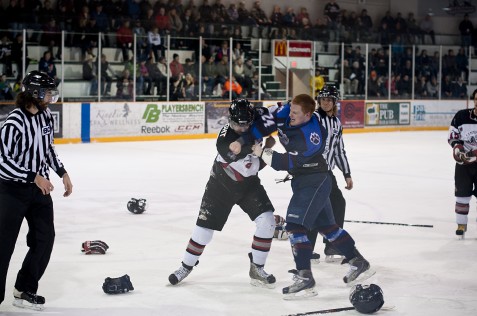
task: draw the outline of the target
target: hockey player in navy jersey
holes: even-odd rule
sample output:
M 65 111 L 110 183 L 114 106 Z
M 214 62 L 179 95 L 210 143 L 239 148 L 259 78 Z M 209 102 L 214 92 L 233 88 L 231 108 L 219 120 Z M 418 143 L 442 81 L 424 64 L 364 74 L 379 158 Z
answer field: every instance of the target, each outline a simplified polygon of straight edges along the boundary
M 347 156 L 345 149 L 342 135 L 343 129 L 340 119 L 337 116 L 338 108 L 337 104 L 340 99 L 339 92 L 334 85 L 325 85 L 321 91 L 319 91 L 316 98 L 318 103 L 317 116 L 327 132 L 327 139 L 328 149 L 324 151 L 324 156 L 330 167 L 329 175 L 332 182 L 332 186 L 330 196 L 330 200 L 336 224 L 343 229 L 345 215 L 346 201 L 339 187 L 336 179 L 332 171 L 336 165 L 341 172 L 346 183 L 345 189 L 350 190 L 353 188 L 353 182 Z M 331 244 L 325 237 L 324 239 L 325 247 L 324 252 L 326 257 L 325 262 L 334 262 L 341 261 L 342 257 L 340 253 Z M 315 229 L 308 234 L 308 236 L 314 248 L 319 230 Z M 317 253 L 313 253 L 313 257 L 319 257 Z
M 477 195 L 477 114 L 477 89 L 472 92 L 471 98 L 474 103 L 474 107 L 470 109 L 466 109 L 458 111 L 452 120 L 449 130 L 448 142 L 453 149 L 453 155 L 456 162 L 455 169 L 455 193 L 456 201 L 455 210 L 457 227 L 456 234 L 462 239 L 467 229 L 469 205 L 472 195 Z
M 218 153 L 215 159 L 211 172 L 202 200 L 197 220 L 185 252 L 181 266 L 169 276 L 169 281 L 172 285 L 176 285 L 189 275 L 193 268 L 197 265 L 206 245 L 212 240 L 214 231 L 222 230 L 234 205 L 238 205 L 249 217 L 256 224 L 256 228 L 251 245 L 249 274 L 252 285 L 261 287 L 274 288 L 276 280 L 274 276 L 265 272 L 264 267 L 271 245 L 275 228 L 274 208 L 258 176 L 258 171 L 265 166 L 262 160 L 252 154 L 251 145 L 243 149 L 238 155 L 231 152 L 228 146 L 249 129 L 259 109 L 255 108 L 245 99 L 232 100 L 229 110 L 229 123 L 224 126 L 219 133 L 216 144 Z M 270 142 L 268 146 L 273 146 Z
M 291 270 L 295 282 L 282 290 L 285 300 L 318 295 L 315 289 L 315 282 L 311 269 L 312 246 L 307 236 L 308 232 L 315 228 L 345 256 L 345 262 L 349 263 L 350 269 L 343 279 L 346 284 L 371 276 L 370 263 L 356 250 L 354 240 L 347 232 L 336 225 L 329 199 L 331 188 L 331 181 L 328 174 L 329 166 L 322 154 L 326 147 L 326 132 L 315 113 L 316 102 L 310 95 L 302 94 L 294 97 L 292 101 L 280 107 L 276 106 L 269 108 L 269 112 L 261 116 L 262 120 L 256 120 L 249 134 L 243 135 L 238 141 L 231 144 L 231 150 L 235 153 L 239 153 L 242 147 L 273 132 L 278 130 L 278 137 L 286 152 L 280 153 L 268 148 L 263 148 L 259 145 L 253 145 L 253 152 L 275 170 L 286 170 L 292 177 L 291 183 L 293 195 L 288 206 L 286 218 L 286 229 L 288 233 L 297 270 Z

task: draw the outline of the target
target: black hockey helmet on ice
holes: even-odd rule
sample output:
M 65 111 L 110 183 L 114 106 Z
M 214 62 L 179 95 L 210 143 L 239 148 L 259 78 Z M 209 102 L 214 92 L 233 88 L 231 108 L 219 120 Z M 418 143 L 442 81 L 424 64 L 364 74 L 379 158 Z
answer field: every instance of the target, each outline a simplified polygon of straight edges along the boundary
M 384 303 L 383 294 L 382 290 L 379 286 L 375 284 L 365 285 L 357 284 L 351 290 L 349 298 L 351 303 L 355 308 L 358 312 L 366 314 L 371 314 L 376 312 L 380 310 Z
M 131 198 L 131 200 L 127 203 L 127 207 L 130 212 L 134 214 L 139 214 L 143 213 L 146 209 L 146 199 L 139 199 Z
M 241 126 L 247 126 L 251 125 L 254 119 L 255 114 L 253 106 L 247 99 L 233 99 L 230 105 L 229 111 L 230 117 L 230 121 L 235 123 Z
M 59 99 L 59 94 L 55 80 L 45 73 L 35 70 L 30 72 L 26 75 L 22 81 L 22 91 L 31 94 L 35 98 L 41 101 L 45 101 L 49 103 L 54 103 Z M 49 96 L 49 98 L 45 100 L 45 96 Z
M 334 104 L 336 104 L 340 99 L 340 95 L 339 91 L 335 86 L 331 85 L 325 85 L 319 92 L 317 96 L 317 100 L 319 103 L 320 98 L 330 98 L 334 99 Z

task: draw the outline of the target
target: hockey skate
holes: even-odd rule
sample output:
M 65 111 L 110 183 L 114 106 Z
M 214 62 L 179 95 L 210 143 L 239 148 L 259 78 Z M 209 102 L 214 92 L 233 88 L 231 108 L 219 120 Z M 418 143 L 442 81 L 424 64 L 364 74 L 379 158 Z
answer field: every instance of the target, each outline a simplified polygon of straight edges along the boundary
M 169 276 L 169 281 L 172 285 L 176 285 L 177 284 L 187 277 L 190 273 L 192 271 L 193 267 L 187 265 L 182 262 L 181 265 L 181 267 Z M 197 265 L 198 261 L 196 264 Z
M 465 235 L 465 233 L 467 230 L 467 224 L 458 224 L 457 230 L 456 231 L 456 235 L 459 236 L 459 239 L 464 239 Z
M 325 262 L 329 263 L 333 263 L 340 262 L 343 260 L 344 256 L 333 246 L 329 243 L 326 243 L 325 250 L 324 248 L 325 258 Z
M 258 265 L 254 263 L 253 262 L 253 258 L 251 253 L 249 253 L 250 262 L 250 266 L 249 275 L 251 280 L 250 281 L 251 285 L 259 287 L 269 288 L 271 289 L 275 287 L 276 278 L 271 274 L 266 273 L 264 269 L 263 265 Z
M 312 263 L 316 263 L 316 264 L 320 263 L 320 256 L 321 258 L 320 254 L 313 252 L 311 257 L 311 261 Z
M 315 288 L 315 281 L 312 274 L 311 270 L 297 270 L 293 269 L 288 271 L 293 274 L 294 283 L 291 285 L 282 289 L 284 296 L 283 298 L 286 300 L 294 300 L 303 299 L 315 296 L 319 294 Z
M 45 299 L 44 297 L 40 296 L 35 293 L 29 292 L 27 291 L 21 292 L 16 289 L 14 289 L 13 294 L 14 294 L 14 298 L 13 305 L 20 308 L 32 309 L 33 310 L 40 311 L 44 309 Z
M 373 275 L 374 275 L 375 271 L 371 270 L 369 262 L 360 254 L 356 248 L 354 250 L 356 256 L 347 262 L 347 259 L 343 260 L 343 263 L 349 263 L 350 269 L 346 276 L 343 279 L 344 282 L 350 285 L 352 285 L 358 281 L 361 281 L 367 279 Z

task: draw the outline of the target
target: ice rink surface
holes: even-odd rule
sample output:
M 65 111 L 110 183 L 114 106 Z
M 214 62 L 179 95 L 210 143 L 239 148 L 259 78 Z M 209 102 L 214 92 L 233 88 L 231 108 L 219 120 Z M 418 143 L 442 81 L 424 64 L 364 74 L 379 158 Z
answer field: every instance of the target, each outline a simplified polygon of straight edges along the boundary
M 288 241 L 274 241 L 265 269 L 277 277 L 276 289 L 254 288 L 249 283 L 249 252 L 255 226 L 239 208 L 234 208 L 224 230 L 216 233 L 200 259 L 200 263 L 179 286 L 169 286 L 168 275 L 178 268 L 195 222 L 200 202 L 213 160 L 216 154 L 215 139 L 172 141 L 56 145 L 57 150 L 69 173 L 74 185 L 73 195 L 64 199 L 61 180 L 53 173 L 56 233 L 56 241 L 49 267 L 41 281 L 38 293 L 46 297 L 46 309 L 42 312 L 30 312 L 11 306 L 14 280 L 26 251 L 26 225 L 22 227 L 8 275 L 6 299 L 0 307 L 0 315 L 136 315 L 285 315 L 351 306 L 348 297 L 350 288 L 341 281 L 349 267 L 322 262 L 312 266 L 319 295 L 308 300 L 284 301 L 280 290 L 292 282 L 288 269 L 295 268 Z M 352 191 L 343 190 L 347 203 L 346 219 L 428 225 L 432 228 L 354 223 L 345 223 L 345 227 L 357 242 L 357 247 L 378 272 L 364 283 L 376 283 L 384 290 L 385 306 L 395 306 L 393 311 L 379 311 L 377 315 L 461 316 L 477 314 L 477 231 L 475 198 L 471 202 L 468 231 L 465 240 L 458 240 L 455 235 L 453 180 L 454 163 L 445 131 L 433 132 L 392 132 L 368 134 L 344 134 L 355 187 Z M 287 175 L 267 167 L 259 173 L 278 214 L 284 216 L 291 193 L 289 182 L 276 185 L 275 180 Z M 103 293 L 101 286 L 106 277 L 117 277 L 129 274 L 135 290 L 127 294 L 109 295 Z M 82 241 L 98 239 L 105 241 L 110 247 L 106 255 L 84 255 L 79 251 Z M 133 215 L 125 206 L 131 198 L 147 198 L 147 211 L 141 215 Z M 340 187 L 344 187 L 343 177 L 335 170 Z M 358 315 L 358 311 L 345 311 L 337 315 Z M 323 255 L 323 245 L 319 242 L 316 250 Z

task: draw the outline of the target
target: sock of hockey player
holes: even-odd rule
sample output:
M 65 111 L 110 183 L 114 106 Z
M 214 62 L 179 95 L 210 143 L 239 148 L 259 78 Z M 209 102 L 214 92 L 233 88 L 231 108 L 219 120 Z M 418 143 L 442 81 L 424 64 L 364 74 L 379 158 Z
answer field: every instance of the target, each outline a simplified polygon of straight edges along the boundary
M 30 309 L 40 311 L 44 309 L 45 299 L 45 298 L 34 293 L 27 291 L 20 292 L 15 288 L 13 292 L 14 298 L 13 305 L 17 307 Z

